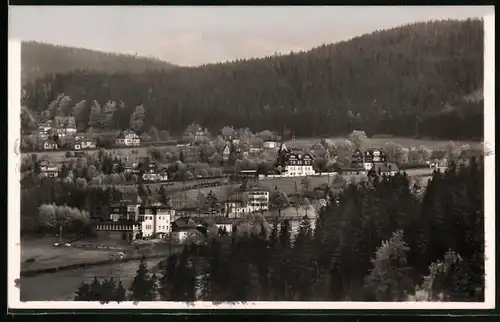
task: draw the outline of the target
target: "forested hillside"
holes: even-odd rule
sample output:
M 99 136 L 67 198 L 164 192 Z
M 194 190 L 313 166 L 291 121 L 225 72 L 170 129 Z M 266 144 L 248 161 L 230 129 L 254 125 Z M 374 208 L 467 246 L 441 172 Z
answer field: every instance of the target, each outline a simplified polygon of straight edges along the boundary
M 100 72 L 111 73 L 119 71 L 132 73 L 143 72 L 147 70 L 164 70 L 171 69 L 174 65 L 153 58 L 137 57 L 137 56 L 103 52 L 80 48 L 61 46 L 35 42 L 22 42 L 22 73 L 23 83 L 36 80 L 37 78 L 45 76 L 49 74 L 71 72 L 77 70 L 92 70 Z
M 483 22 L 479 20 L 454 21 L 449 20 L 413 24 L 369 34 L 339 43 L 320 46 L 309 51 L 188 68 L 177 68 L 167 71 L 148 71 L 135 75 L 124 69 L 122 73 L 76 71 L 66 74 L 50 75 L 26 86 L 25 105 L 42 112 L 61 93 L 71 98 L 73 106 L 84 100 L 88 111 L 95 100 L 103 105 L 110 101 L 120 102 L 120 111 L 112 116 L 114 125 L 121 128 L 129 127 L 131 113 L 142 104 L 145 111 L 143 131 L 154 125 L 158 130 L 167 129 L 172 133 L 180 132 L 189 124 L 194 121 L 214 132 L 228 124 L 238 127 L 248 127 L 255 131 L 266 129 L 278 130 L 285 126 L 298 136 L 343 135 L 355 129 L 363 130 L 368 134 L 389 134 L 401 136 L 422 136 L 446 139 L 481 139 L 483 131 L 483 99 L 470 99 L 471 94 L 483 91 Z

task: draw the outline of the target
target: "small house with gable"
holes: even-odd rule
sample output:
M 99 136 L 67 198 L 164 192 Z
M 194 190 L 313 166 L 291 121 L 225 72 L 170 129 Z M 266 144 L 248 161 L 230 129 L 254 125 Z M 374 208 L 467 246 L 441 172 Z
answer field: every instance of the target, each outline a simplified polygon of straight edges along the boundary
M 139 146 L 140 144 L 140 140 L 139 136 L 135 133 L 131 131 L 127 131 L 120 133 L 120 135 L 116 138 L 115 143 L 118 146 Z

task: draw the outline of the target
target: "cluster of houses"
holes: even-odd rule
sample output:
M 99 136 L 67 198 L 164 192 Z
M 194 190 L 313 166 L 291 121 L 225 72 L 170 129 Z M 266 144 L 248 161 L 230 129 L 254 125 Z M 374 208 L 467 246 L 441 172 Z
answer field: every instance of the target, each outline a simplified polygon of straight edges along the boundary
M 117 162 L 113 164 L 113 169 L 118 172 L 121 172 L 119 167 L 123 167 L 123 172 L 131 174 L 140 175 L 141 180 L 146 183 L 153 183 L 164 182 L 168 181 L 167 169 L 165 168 L 160 169 L 155 162 L 150 162 L 142 166 L 136 161 L 131 161 L 122 166 L 122 164 Z
M 255 188 L 243 192 L 239 195 L 224 202 L 223 213 L 217 214 L 204 214 L 197 210 L 190 212 L 183 210 L 177 212 L 169 206 L 158 203 L 144 205 L 137 193 L 130 193 L 119 203 L 111 205 L 108 218 L 94 221 L 93 225 L 98 236 L 105 238 L 112 238 L 116 240 L 131 241 L 138 239 L 157 238 L 162 239 L 169 237 L 178 241 L 183 241 L 189 233 L 200 229 L 202 221 L 208 218 L 214 221 L 216 227 L 231 232 L 236 221 L 248 214 L 267 211 L 269 207 L 269 191 Z
M 40 140 L 40 147 L 42 150 L 49 151 L 61 149 L 61 141 L 64 140 L 69 148 L 75 150 L 96 149 L 96 141 L 85 136 L 85 134 L 78 133 L 75 127 L 71 125 L 61 126 L 55 127 L 52 121 L 38 123 L 38 130 L 37 135 Z
M 75 127 L 70 125 L 54 127 L 52 120 L 38 123 L 38 130 L 37 135 L 40 140 L 40 147 L 42 150 L 49 151 L 65 148 L 75 150 L 89 150 L 98 148 L 96 140 L 90 138 L 82 133 L 78 133 Z M 118 147 L 135 147 L 140 146 L 141 142 L 140 137 L 135 133 L 131 131 L 124 131 L 119 134 L 115 140 L 115 145 Z M 64 140 L 64 145 L 60 143 Z

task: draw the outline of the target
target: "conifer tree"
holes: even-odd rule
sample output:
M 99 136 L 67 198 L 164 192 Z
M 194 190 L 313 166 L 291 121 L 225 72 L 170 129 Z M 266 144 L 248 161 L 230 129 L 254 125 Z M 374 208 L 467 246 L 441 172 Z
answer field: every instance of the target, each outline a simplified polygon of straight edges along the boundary
M 130 288 L 131 298 L 134 301 L 150 301 L 154 300 L 155 296 L 153 284 L 147 267 L 146 258 L 142 257 L 140 264 L 135 277 L 134 278 Z
M 293 245 L 291 269 L 291 275 L 296 277 L 291 281 L 291 292 L 293 293 L 294 299 L 304 301 L 310 300 L 313 293 L 312 287 L 317 277 L 318 269 L 317 262 L 314 260 L 313 247 L 312 231 L 309 218 L 305 215 L 300 225 Z
M 114 301 L 117 301 L 118 303 L 126 300 L 127 298 L 127 294 L 126 290 L 123 285 L 121 281 L 120 280 L 114 292 Z
M 413 287 L 410 275 L 410 269 L 407 265 L 406 255 L 409 249 L 403 238 L 403 232 L 399 230 L 395 232 L 389 241 L 383 241 L 381 246 L 377 250 L 375 257 L 372 261 L 373 267 L 366 279 L 366 286 L 375 300 L 380 301 L 399 301 L 404 300 L 406 295 Z
M 105 280 L 100 283 L 102 283 L 100 301 L 102 303 L 108 303 L 113 300 L 114 300 L 115 294 L 116 283 L 113 277 L 109 278 L 111 279 L 103 279 Z
M 101 300 L 102 292 L 102 284 L 98 279 L 97 277 L 94 277 L 94 279 L 90 285 L 90 288 L 89 301 L 99 301 Z
M 90 299 L 91 288 L 89 284 L 85 282 L 83 282 L 76 292 L 75 301 L 92 301 L 92 299 Z
M 173 288 L 175 281 L 176 268 L 177 264 L 178 256 L 177 254 L 173 254 L 168 257 L 165 265 L 163 269 L 162 275 L 159 280 L 159 285 L 158 292 L 162 301 L 168 301 L 173 300 Z

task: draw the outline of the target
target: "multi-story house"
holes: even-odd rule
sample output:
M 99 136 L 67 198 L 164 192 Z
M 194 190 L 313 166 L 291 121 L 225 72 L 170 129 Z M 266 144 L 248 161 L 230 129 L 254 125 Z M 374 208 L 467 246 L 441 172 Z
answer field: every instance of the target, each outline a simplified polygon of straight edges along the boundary
M 96 222 L 96 231 L 102 236 L 113 237 L 128 241 L 145 238 L 163 238 L 171 232 L 171 223 L 175 214 L 175 210 L 171 209 L 170 207 L 158 204 L 150 205 L 139 205 L 133 202 L 129 203 L 124 202 L 112 206 L 108 219 Z
M 251 213 L 267 211 L 269 208 L 269 191 L 264 190 L 260 188 L 250 188 L 243 191 L 238 192 L 227 200 L 224 205 L 224 212 L 227 217 L 232 218 L 239 218 Z
M 293 177 L 314 175 L 315 171 L 313 168 L 313 163 L 314 159 L 310 153 L 306 153 L 302 151 L 295 150 L 288 150 L 284 144 L 282 144 L 278 152 L 277 165 L 277 170 L 281 175 L 289 177 Z
M 175 215 L 175 210 L 174 210 L 167 206 L 159 205 L 154 205 L 150 206 L 139 206 L 139 220 L 142 224 L 141 229 L 142 237 L 156 237 L 163 238 L 171 232 L 171 223 Z
M 245 216 L 248 212 L 245 202 L 242 198 L 231 198 L 225 202 L 224 209 L 225 213 L 228 218 L 237 218 Z
M 397 164 L 393 163 L 375 163 L 371 169 L 370 170 L 368 174 L 383 175 L 390 176 L 394 176 L 399 170 Z
M 372 149 L 368 149 L 364 151 L 358 150 L 354 151 L 352 158 L 353 165 L 357 166 L 361 166 L 366 170 L 364 171 L 369 171 L 374 165 L 379 164 L 379 165 L 384 164 L 388 161 L 383 150 L 376 148 Z
M 252 188 L 247 190 L 247 208 L 248 212 L 253 213 L 251 212 L 267 211 L 269 208 L 269 191 L 264 190 L 256 188 Z
M 135 133 L 131 131 L 126 131 L 122 133 L 116 138 L 115 143 L 118 146 L 139 146 L 140 144 L 140 140 L 139 136 Z

